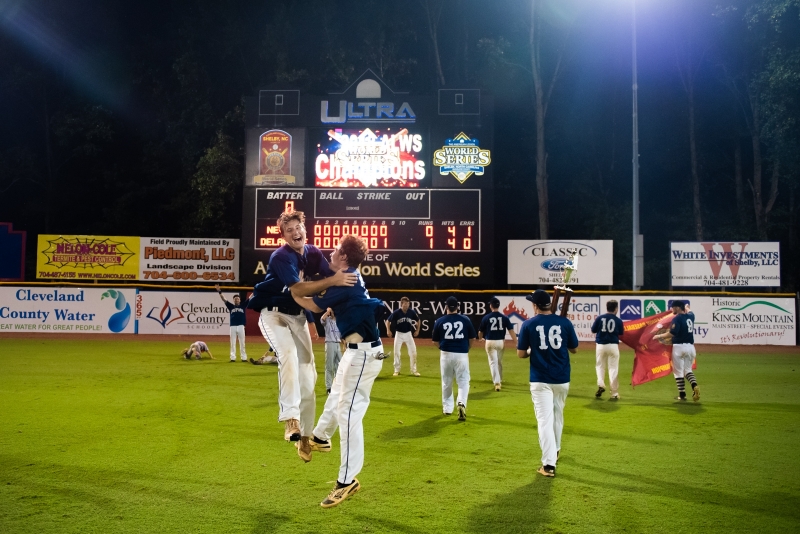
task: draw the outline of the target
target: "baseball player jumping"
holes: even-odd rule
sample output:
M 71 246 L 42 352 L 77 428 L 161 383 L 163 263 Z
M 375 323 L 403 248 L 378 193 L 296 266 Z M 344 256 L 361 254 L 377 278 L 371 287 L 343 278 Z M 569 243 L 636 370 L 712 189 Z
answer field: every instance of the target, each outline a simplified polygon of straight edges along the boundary
M 314 389 L 317 377 L 311 339 L 304 310 L 294 301 L 293 296 L 303 297 L 322 291 L 332 286 L 351 286 L 358 280 L 354 274 L 341 271 L 333 275 L 321 251 L 312 245 L 307 245 L 303 211 L 283 212 L 277 221 L 286 244 L 271 254 L 265 280 L 255 285 L 248 307 L 260 312 L 259 326 L 263 335 L 275 352 L 278 359 L 279 397 L 279 421 L 285 422 L 285 440 L 290 441 L 299 441 L 302 435 L 308 435 L 314 423 L 316 402 Z M 317 281 L 303 281 L 312 276 L 330 276 Z
M 360 490 L 360 484 L 356 477 L 364 465 L 364 452 L 363 419 L 369 405 L 371 388 L 381 369 L 384 355 L 377 325 L 379 315 L 386 308 L 382 301 L 370 298 L 362 277 L 355 271 L 369 251 L 362 237 L 346 236 L 332 253 L 330 265 L 335 271 L 353 273 L 357 278 L 357 284 L 351 287 L 332 287 L 310 298 L 295 298 L 296 302 L 315 313 L 332 307 L 342 337 L 346 343 L 346 350 L 341 360 L 322 414 L 312 432 L 305 433 L 297 446 L 299 455 L 306 463 L 312 459 L 312 451 L 327 452 L 331 450 L 330 439 L 339 427 L 341 461 L 336 486 L 320 504 L 326 508 L 335 506 Z
M 488 358 L 490 370 L 495 389 L 495 391 L 501 392 L 503 367 L 502 361 L 506 331 L 510 336 L 515 346 L 517 342 L 517 337 L 512 325 L 508 317 L 499 312 L 500 300 L 494 296 L 489 302 L 490 312 L 483 317 L 479 326 L 478 333 L 478 341 L 485 339 L 485 348 Z

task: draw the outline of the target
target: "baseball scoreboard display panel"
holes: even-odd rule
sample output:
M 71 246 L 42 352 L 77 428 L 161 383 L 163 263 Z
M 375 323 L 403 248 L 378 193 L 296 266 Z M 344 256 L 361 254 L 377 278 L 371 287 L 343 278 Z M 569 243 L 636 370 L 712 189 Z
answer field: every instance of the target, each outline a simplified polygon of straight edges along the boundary
M 416 284 L 449 285 L 467 283 L 485 285 L 494 283 L 492 144 L 493 143 L 492 100 L 474 89 L 440 90 L 437 94 L 417 96 L 394 92 L 371 71 L 367 71 L 343 92 L 323 96 L 307 95 L 296 90 L 261 90 L 257 98 L 247 99 L 246 176 L 244 188 L 241 275 L 244 282 L 262 281 L 271 253 L 285 244 L 276 220 L 283 211 L 303 211 L 308 243 L 319 247 L 327 256 L 345 235 L 360 235 L 371 250 L 360 269 L 367 281 L 389 287 Z

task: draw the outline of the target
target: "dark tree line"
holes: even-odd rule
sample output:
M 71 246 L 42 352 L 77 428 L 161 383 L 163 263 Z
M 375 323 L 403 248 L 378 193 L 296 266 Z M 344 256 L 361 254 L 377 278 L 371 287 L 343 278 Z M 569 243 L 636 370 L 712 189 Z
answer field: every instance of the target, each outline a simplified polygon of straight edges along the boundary
M 243 98 L 262 88 L 292 85 L 317 94 L 343 88 L 368 67 L 396 89 L 426 94 L 440 87 L 478 87 L 495 97 L 496 246 L 498 282 L 505 280 L 505 240 L 547 237 L 615 240 L 615 285 L 629 287 L 631 262 L 631 1 L 525 0 L 489 2 L 474 0 L 359 1 L 221 0 L 123 2 L 119 0 L 9 0 L 0 7 L 0 219 L 30 232 L 28 271 L 34 273 L 35 235 L 41 233 L 132 235 L 239 236 L 243 167 Z M 670 0 L 637 3 L 642 232 L 645 237 L 645 289 L 668 287 L 670 240 L 772 240 L 782 242 L 784 290 L 798 285 L 797 193 L 800 180 L 800 0 Z

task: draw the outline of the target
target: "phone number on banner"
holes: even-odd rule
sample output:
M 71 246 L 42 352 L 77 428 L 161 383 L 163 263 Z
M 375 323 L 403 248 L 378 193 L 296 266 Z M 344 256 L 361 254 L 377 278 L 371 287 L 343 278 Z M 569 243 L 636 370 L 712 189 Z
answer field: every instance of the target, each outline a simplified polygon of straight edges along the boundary
M 145 279 L 163 279 L 186 280 L 197 280 L 214 281 L 235 280 L 236 276 L 234 272 L 204 272 L 201 274 L 194 271 L 175 271 L 171 272 L 163 271 L 142 271 Z

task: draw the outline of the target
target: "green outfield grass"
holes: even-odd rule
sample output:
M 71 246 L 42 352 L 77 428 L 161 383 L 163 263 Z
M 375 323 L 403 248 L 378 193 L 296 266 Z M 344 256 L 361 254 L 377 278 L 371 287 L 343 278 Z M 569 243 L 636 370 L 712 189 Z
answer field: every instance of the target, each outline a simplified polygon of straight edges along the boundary
M 431 533 L 446 532 L 797 532 L 800 522 L 800 356 L 785 354 L 700 354 L 696 373 L 702 389 L 701 403 L 675 404 L 675 382 L 669 377 L 637 388 L 621 387 L 622 401 L 595 400 L 594 353 L 589 345 L 574 357 L 561 460 L 555 480 L 536 475 L 540 454 L 527 380 L 527 363 L 506 350 L 504 391 L 494 393 L 484 352 L 473 348 L 471 360 L 472 386 L 466 423 L 441 415 L 438 353 L 431 348 L 420 349 L 420 378 L 408 377 L 406 357 L 402 376 L 393 379 L 391 363 L 386 362 L 372 392 L 372 403 L 365 419 L 366 455 L 361 492 L 335 509 L 319 508 L 337 476 L 339 458 L 338 433 L 332 454 L 318 454 L 306 465 L 283 438 L 283 425 L 276 422 L 277 367 L 227 362 L 227 342 L 210 344 L 218 360 L 184 361 L 178 355 L 182 342 L 49 339 L 0 339 L 0 533 L 314 532 L 318 533 L 385 532 Z M 624 351 L 620 369 L 626 383 L 632 364 L 632 352 Z M 319 413 L 324 399 L 324 374 L 320 372 L 317 386 Z M 259 356 L 264 344 L 250 344 L 250 354 Z M 316 344 L 318 370 L 322 371 L 322 347 Z

